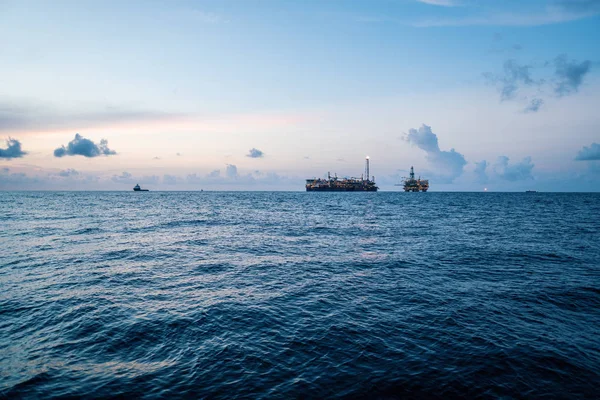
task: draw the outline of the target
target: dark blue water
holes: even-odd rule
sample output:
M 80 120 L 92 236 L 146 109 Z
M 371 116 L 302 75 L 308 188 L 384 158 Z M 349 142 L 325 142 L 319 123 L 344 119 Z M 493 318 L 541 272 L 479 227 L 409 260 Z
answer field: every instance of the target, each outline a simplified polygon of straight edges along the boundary
M 543 397 L 596 398 L 600 374 L 600 194 L 387 193 L 4 193 L 0 195 L 0 398 L 96 397 L 317 398 Z

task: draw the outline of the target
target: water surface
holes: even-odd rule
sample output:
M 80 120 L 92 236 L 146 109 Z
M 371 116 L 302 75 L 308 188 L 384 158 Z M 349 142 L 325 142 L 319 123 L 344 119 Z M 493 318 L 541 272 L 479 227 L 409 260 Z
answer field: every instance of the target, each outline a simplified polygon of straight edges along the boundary
M 495 193 L 234 193 L 2 192 L 0 200 L 0 396 L 24 398 L 142 396 L 147 397 L 268 398 L 527 397 L 594 398 L 600 377 L 600 198 L 599 194 Z

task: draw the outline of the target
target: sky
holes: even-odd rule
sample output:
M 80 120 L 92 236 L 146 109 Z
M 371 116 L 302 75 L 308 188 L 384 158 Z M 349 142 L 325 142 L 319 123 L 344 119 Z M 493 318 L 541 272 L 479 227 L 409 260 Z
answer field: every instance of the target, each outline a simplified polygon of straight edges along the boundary
M 600 191 L 600 0 L 345 0 L 93 1 L 56 1 L 0 0 L 0 190 L 131 190 L 136 183 L 153 190 L 304 190 L 304 179 L 332 175 L 361 177 L 366 156 L 370 157 L 372 174 L 381 190 L 401 190 L 397 185 L 413 165 L 417 174 L 430 180 L 431 191 Z

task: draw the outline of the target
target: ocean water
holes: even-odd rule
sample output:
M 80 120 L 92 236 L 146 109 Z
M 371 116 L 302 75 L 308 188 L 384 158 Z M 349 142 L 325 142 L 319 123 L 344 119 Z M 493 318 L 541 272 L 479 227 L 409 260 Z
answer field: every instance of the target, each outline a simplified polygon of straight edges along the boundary
M 60 192 L 2 192 L 0 202 L 0 398 L 120 397 L 265 398 L 598 398 L 600 379 L 600 194 L 503 193 L 378 193 Z

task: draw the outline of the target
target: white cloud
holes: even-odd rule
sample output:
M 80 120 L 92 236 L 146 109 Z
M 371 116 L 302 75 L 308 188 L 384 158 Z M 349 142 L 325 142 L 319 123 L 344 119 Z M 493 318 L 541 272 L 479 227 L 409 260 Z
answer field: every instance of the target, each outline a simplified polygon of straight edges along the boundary
M 453 148 L 449 151 L 442 151 L 439 147 L 437 135 L 433 133 L 430 126 L 423 124 L 419 129 L 410 129 L 403 139 L 409 143 L 416 146 L 427 153 L 427 159 L 434 168 L 438 180 L 443 182 L 450 183 L 456 178 L 460 176 L 463 172 L 463 168 L 467 163 L 463 155 L 457 152 Z
M 417 27 L 436 27 L 469 26 L 487 25 L 494 26 L 537 26 L 568 22 L 591 17 L 600 14 L 600 7 L 598 2 L 594 0 L 579 2 L 580 7 L 566 6 L 569 2 L 565 1 L 559 2 L 549 2 L 532 11 L 526 10 L 510 10 L 502 9 L 503 2 L 491 3 L 493 6 L 481 11 L 474 9 L 475 14 L 452 17 L 434 17 L 415 20 L 411 22 L 411 25 Z M 524 7 L 530 4 L 522 2 Z M 437 0 L 430 0 L 434 2 Z
M 461 4 L 453 0 L 416 0 L 419 2 L 431 5 L 441 6 L 448 7 L 453 7 Z

